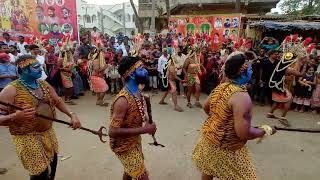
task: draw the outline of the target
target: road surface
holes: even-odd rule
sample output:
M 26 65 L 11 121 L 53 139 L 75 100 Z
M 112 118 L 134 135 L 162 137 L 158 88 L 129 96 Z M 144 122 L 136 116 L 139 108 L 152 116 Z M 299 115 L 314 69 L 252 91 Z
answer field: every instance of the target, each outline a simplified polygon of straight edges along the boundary
M 151 180 L 196 180 L 200 179 L 200 174 L 192 163 L 191 158 L 192 151 L 197 141 L 199 134 L 199 130 L 206 117 L 205 113 L 201 110 L 196 108 L 192 109 L 187 109 L 184 98 L 179 97 L 179 102 L 185 111 L 182 113 L 174 112 L 171 105 L 163 106 L 158 105 L 159 95 L 154 95 L 152 100 L 154 120 L 157 122 L 158 130 L 157 135 L 158 141 L 167 146 L 164 148 L 150 146 L 146 143 L 153 141 L 149 135 L 143 135 L 143 149 L 146 160 L 146 166 L 149 171 Z M 320 134 L 285 132 L 282 131 L 271 137 L 269 137 L 260 144 L 256 144 L 256 140 L 247 143 L 260 180 L 265 180 L 320 180 Z M 59 159 L 56 180 L 120 180 L 123 172 L 121 164 L 110 150 L 108 143 L 102 144 L 96 136 L 83 131 L 74 131 L 64 125 L 56 124 L 54 126 L 56 130 L 60 146 Z M 24 170 L 16 156 L 15 149 L 7 128 L 0 127 L 0 167 L 8 168 L 8 172 L 4 175 L 0 175 L 1 180 L 25 180 L 29 178 L 27 172 Z M 110 108 L 100 107 L 95 106 L 95 97 L 88 95 L 76 101 L 78 105 L 70 107 L 72 111 L 77 113 L 81 120 L 82 125 L 90 128 L 97 129 L 102 125 L 108 127 L 109 123 Z M 320 121 L 320 116 L 309 113 L 303 113 L 289 112 L 288 116 L 291 124 L 295 127 L 315 128 L 320 126 L 316 121 Z M 254 106 L 253 125 L 267 124 L 274 125 L 281 125 L 275 120 L 270 120 L 264 117 L 269 107 L 262 107 Z M 65 116 L 60 114 L 57 117 L 67 119 Z M 61 161 L 63 157 L 68 159 Z M 202 102 L 205 98 L 203 94 Z M 111 97 L 106 97 L 110 101 Z M 169 97 L 166 101 L 170 102 Z

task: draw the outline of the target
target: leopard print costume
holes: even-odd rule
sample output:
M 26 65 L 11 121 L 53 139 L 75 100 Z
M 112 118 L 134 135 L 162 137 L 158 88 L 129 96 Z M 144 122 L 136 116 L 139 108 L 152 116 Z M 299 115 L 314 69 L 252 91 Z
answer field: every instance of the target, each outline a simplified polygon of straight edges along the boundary
M 138 179 L 147 173 L 144 163 L 144 157 L 142 152 L 141 143 L 141 135 L 125 138 L 110 138 L 110 146 L 112 150 L 116 155 L 123 165 L 125 173 L 134 179 Z M 141 115 L 139 111 L 139 106 L 134 99 L 134 97 L 128 93 L 126 89 L 122 89 L 119 93 L 115 98 L 113 102 L 115 102 L 121 97 L 125 97 L 128 103 L 128 111 L 125 120 L 114 119 L 112 118 L 113 110 L 113 104 L 111 110 L 111 118 L 110 116 L 111 121 L 110 126 L 114 127 L 123 128 L 135 128 L 142 127 L 142 125 L 145 120 L 144 101 L 142 104 L 143 114 Z
M 231 83 L 223 83 L 216 88 L 210 96 L 210 109 L 209 116 L 202 129 L 202 135 L 193 152 L 192 159 L 202 173 L 213 176 L 222 180 L 253 180 L 257 179 L 255 171 L 250 159 L 247 148 L 245 146 L 246 141 L 240 140 L 234 129 L 234 122 L 232 110 L 228 103 L 229 100 L 232 95 L 237 92 L 245 92 L 246 90 Z
M 38 175 L 45 171 L 48 167 L 50 171 L 50 163 L 52 162 L 55 153 L 58 153 L 58 143 L 55 132 L 52 127 L 47 130 L 43 132 L 36 132 L 35 129 L 37 126 L 37 121 L 41 121 L 37 119 L 28 124 L 26 123 L 22 126 L 16 126 L 15 124 L 11 124 L 9 127 L 10 132 L 13 138 L 13 141 L 16 146 L 17 155 L 21 161 L 25 169 L 28 170 L 30 175 Z M 37 108 L 38 100 L 31 95 L 19 81 L 13 81 L 10 85 L 16 88 L 16 95 L 14 101 L 16 105 L 21 106 L 27 104 Z M 55 118 L 54 104 L 48 92 L 43 94 L 46 95 L 45 99 L 48 104 L 50 108 L 48 111 L 51 111 Z M 44 87 L 45 91 L 50 92 L 49 86 L 46 81 L 38 81 Z M 10 112 L 14 112 L 13 108 Z

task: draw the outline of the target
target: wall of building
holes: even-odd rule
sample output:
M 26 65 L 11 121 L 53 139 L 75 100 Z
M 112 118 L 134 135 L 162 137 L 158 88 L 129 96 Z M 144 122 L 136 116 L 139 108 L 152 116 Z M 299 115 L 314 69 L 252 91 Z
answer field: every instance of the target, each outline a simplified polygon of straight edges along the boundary
M 109 5 L 102 5 L 89 4 L 81 0 L 77 0 L 78 4 L 77 8 L 78 12 L 78 24 L 88 29 L 92 29 L 93 27 L 97 27 L 101 32 L 106 33 L 110 35 L 114 35 L 122 32 L 131 37 L 131 34 L 136 32 L 135 17 L 134 12 L 129 2 L 124 4 L 124 12 L 123 9 L 123 4 Z M 123 16 L 125 11 L 125 17 Z
M 221 14 L 229 14 L 235 12 L 235 0 L 170 0 L 170 9 L 171 15 L 200 15 Z M 264 14 L 270 11 L 270 9 L 275 7 L 279 0 L 241 0 L 241 13 L 245 14 L 249 13 Z M 152 13 L 152 0 L 139 0 L 139 15 L 143 20 L 144 30 L 149 32 Z M 162 15 L 166 14 L 166 5 L 165 0 L 155 0 L 156 4 L 156 9 L 155 11 L 156 17 L 160 17 Z

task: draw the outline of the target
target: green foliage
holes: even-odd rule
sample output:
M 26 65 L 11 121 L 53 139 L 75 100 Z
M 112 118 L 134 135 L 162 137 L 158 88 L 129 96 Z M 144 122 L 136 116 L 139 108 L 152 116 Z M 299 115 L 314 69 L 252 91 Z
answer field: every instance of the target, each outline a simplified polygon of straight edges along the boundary
M 281 4 L 280 6 L 282 10 L 285 14 L 296 16 L 310 15 L 317 15 L 320 9 L 320 0 L 284 0 Z
M 79 25 L 79 32 L 80 36 L 84 35 L 86 33 L 86 29 L 82 26 L 84 25 Z

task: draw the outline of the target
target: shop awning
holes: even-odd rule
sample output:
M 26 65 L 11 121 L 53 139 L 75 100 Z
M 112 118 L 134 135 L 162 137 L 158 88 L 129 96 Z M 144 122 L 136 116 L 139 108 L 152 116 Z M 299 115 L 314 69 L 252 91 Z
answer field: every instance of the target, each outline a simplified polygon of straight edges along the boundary
M 282 22 L 270 21 L 256 21 L 258 22 L 254 22 L 250 23 L 250 27 L 262 28 L 268 30 L 279 30 L 283 31 L 302 30 L 320 30 L 320 22 L 301 21 Z

